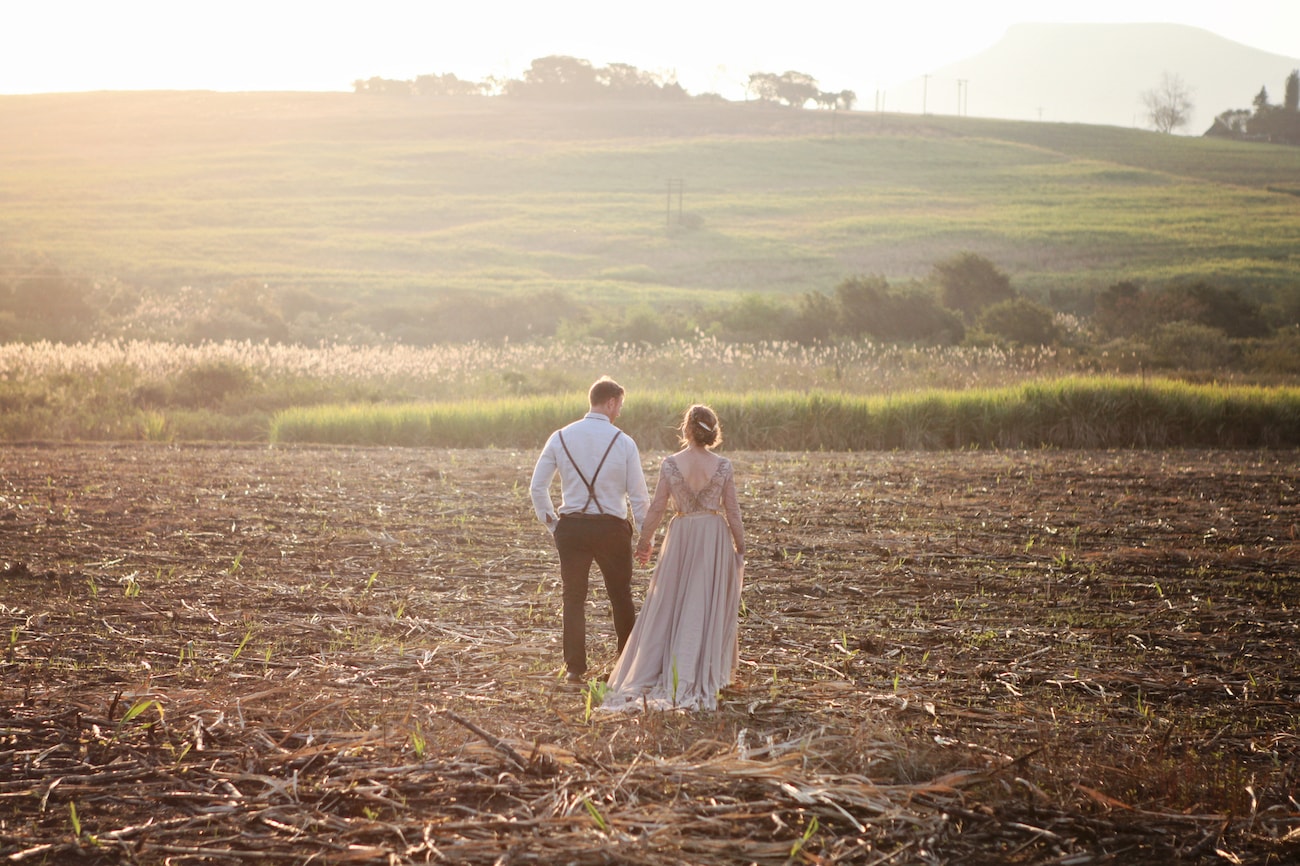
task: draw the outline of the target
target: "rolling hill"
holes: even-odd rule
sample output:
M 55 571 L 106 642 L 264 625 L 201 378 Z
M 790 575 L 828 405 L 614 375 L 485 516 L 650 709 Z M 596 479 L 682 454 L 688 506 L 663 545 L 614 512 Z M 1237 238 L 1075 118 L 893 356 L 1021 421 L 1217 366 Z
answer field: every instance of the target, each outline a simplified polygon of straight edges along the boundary
M 985 51 L 935 70 L 927 79 L 915 79 L 889 92 L 889 104 L 894 110 L 951 114 L 1021 120 L 1038 120 L 1145 128 L 1148 122 L 1140 94 L 1158 84 L 1164 72 L 1179 76 L 1192 92 L 1194 111 L 1184 133 L 1199 135 L 1225 110 L 1248 108 L 1261 87 L 1267 88 L 1273 102 L 1280 102 L 1286 76 L 1300 65 L 1300 59 L 1263 52 L 1194 27 L 1171 24 L 1061 24 L 1027 23 L 1010 27 L 1003 39 Z
M 355 298 L 560 290 L 570 297 L 636 302 L 827 291 L 848 275 L 881 274 L 894 281 L 925 277 L 934 262 L 965 249 L 990 257 L 1026 291 L 1064 292 L 1101 287 L 1119 279 L 1204 278 L 1260 292 L 1294 286 L 1300 240 L 1296 201 L 1300 149 L 1167 136 L 1116 127 L 851 112 L 800 111 L 760 105 L 698 102 L 627 105 L 522 104 L 486 99 L 443 101 L 333 94 L 167 92 L 0 96 L 0 253 L 13 259 L 38 256 L 76 274 L 165 290 L 246 281 Z

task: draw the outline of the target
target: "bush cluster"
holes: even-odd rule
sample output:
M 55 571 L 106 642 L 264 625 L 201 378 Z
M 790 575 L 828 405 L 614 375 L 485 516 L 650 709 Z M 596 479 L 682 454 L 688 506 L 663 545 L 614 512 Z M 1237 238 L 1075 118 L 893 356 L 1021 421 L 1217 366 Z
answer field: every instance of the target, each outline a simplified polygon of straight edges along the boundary
M 1238 370 L 1285 377 L 1295 375 L 1294 346 L 1300 318 L 1300 291 L 1263 305 L 1238 291 L 1198 279 L 1147 286 L 1131 281 L 1120 281 L 1088 297 L 1068 299 L 1082 317 L 1069 316 L 1015 290 L 1009 277 L 983 256 L 964 251 L 935 264 L 928 279 L 893 285 L 880 275 L 849 276 L 831 289 L 790 297 L 754 294 L 690 304 L 579 303 L 556 288 L 507 296 L 445 293 L 434 297 L 348 298 L 243 279 L 214 289 L 140 290 L 114 282 L 100 283 L 67 274 L 45 261 L 9 261 L 0 276 L 0 342 L 74 342 L 94 338 L 164 341 L 193 345 L 237 340 L 302 346 L 329 343 L 424 346 L 499 341 L 563 340 L 656 345 L 695 333 L 731 343 L 778 341 L 809 345 L 851 341 L 918 346 L 1036 347 L 1059 346 L 1097 357 L 1105 369 L 1210 371 Z

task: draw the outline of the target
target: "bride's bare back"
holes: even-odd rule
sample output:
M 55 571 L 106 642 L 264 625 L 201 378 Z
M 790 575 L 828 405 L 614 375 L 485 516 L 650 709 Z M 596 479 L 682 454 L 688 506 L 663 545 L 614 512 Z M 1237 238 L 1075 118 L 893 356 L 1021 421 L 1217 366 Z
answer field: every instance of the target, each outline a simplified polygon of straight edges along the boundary
M 687 448 L 672 455 L 677 467 L 688 487 L 693 491 L 698 492 L 703 490 L 712 480 L 722 459 L 703 448 Z

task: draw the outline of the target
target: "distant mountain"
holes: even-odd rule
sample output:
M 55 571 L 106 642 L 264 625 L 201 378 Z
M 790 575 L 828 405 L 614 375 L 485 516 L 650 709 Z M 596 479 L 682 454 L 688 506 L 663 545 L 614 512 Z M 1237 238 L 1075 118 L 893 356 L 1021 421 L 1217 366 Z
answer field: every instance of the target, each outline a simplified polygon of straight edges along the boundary
M 1190 124 L 1178 132 L 1197 135 L 1206 131 L 1218 114 L 1229 109 L 1251 109 L 1254 96 L 1265 86 L 1273 103 L 1281 103 L 1286 76 L 1300 65 L 1300 60 L 1251 48 L 1201 29 L 1175 24 L 1025 24 L 1011 26 L 1002 40 L 984 52 L 935 70 L 928 78 L 915 79 L 888 91 L 886 111 L 928 113 L 1140 127 L 1149 126 L 1140 94 L 1157 86 L 1165 72 L 1179 76 L 1192 92 L 1194 107 Z

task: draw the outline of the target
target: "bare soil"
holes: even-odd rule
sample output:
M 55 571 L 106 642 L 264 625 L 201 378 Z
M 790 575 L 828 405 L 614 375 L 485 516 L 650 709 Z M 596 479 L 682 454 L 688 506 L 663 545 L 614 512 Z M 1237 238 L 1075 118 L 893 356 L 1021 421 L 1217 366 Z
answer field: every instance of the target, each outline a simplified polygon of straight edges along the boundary
M 1300 504 L 1296 452 L 1016 452 L 855 454 L 734 453 L 751 545 L 741 623 L 741 670 L 716 713 L 667 712 L 610 717 L 590 711 L 599 689 L 560 683 L 558 569 L 553 549 L 527 504 L 532 454 L 504 451 L 29 445 L 0 449 L 0 856 L 17 863 L 455 862 L 462 863 L 1010 863 L 1293 862 L 1300 857 L 1300 672 L 1296 669 Z M 612 663 L 612 631 L 598 578 L 593 580 L 590 647 L 599 671 Z

